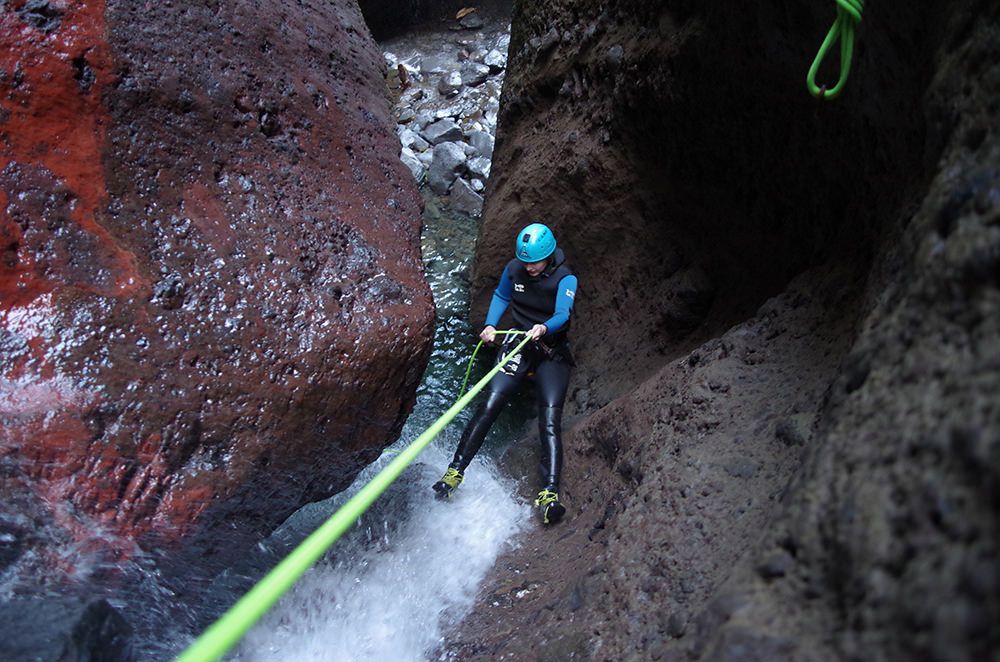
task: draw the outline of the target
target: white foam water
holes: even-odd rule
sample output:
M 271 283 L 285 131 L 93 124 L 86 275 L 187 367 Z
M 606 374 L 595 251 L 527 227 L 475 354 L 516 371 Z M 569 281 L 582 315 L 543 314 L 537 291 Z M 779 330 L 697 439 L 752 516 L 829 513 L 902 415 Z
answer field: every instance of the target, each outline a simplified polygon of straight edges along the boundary
M 335 554 L 311 569 L 244 639 L 234 659 L 242 660 L 351 661 L 366 659 L 402 661 L 428 660 L 445 641 L 446 632 L 471 610 L 479 584 L 500 555 L 530 519 L 530 506 L 517 500 L 513 480 L 502 476 L 490 458 L 477 458 L 464 483 L 449 502 L 436 499 L 430 487 L 450 460 L 450 444 L 439 439 L 377 504 L 350 536 L 338 542 Z M 385 463 L 385 457 L 360 475 L 354 486 L 336 499 L 341 502 Z

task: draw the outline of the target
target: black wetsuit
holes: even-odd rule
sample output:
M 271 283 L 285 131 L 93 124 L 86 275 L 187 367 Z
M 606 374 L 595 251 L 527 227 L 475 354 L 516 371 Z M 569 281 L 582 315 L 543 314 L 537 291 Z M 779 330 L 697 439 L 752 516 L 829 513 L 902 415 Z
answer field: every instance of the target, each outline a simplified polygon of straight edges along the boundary
M 545 271 L 535 279 L 530 276 L 520 261 L 512 260 L 505 268 L 487 316 L 487 325 L 495 327 L 503 313 L 510 306 L 515 328 L 526 331 L 536 324 L 545 324 L 550 331 L 538 341 L 530 343 L 517 355 L 511 358 L 497 375 L 490 381 L 488 395 L 464 431 L 450 466 L 463 473 L 479 449 L 489 429 L 502 409 L 529 375 L 533 374 L 539 414 L 539 432 L 542 454 L 541 470 L 545 489 L 558 492 L 562 463 L 561 416 L 573 361 L 567 339 L 570 316 L 577 286 L 576 278 L 567 265 L 562 250 L 556 249 Z M 522 338 L 510 335 L 498 353 L 498 360 L 502 359 Z

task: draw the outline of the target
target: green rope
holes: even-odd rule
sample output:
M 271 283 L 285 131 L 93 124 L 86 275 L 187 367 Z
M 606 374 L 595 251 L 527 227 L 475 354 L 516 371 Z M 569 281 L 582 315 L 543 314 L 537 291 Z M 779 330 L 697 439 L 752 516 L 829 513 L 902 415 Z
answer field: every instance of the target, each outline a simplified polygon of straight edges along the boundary
M 807 88 L 812 95 L 820 99 L 832 100 L 839 95 L 848 77 L 851 65 L 853 51 L 855 26 L 860 23 L 864 0 L 837 0 L 837 17 L 834 23 L 823 42 L 807 74 Z M 816 75 L 821 64 L 830 49 L 839 37 L 841 42 L 840 79 L 833 88 L 827 90 L 826 86 L 818 87 L 815 82 Z
M 434 438 L 485 386 L 497 372 L 531 340 L 527 335 L 518 345 L 425 431 L 403 450 L 381 471 L 344 504 L 323 524 L 299 545 L 212 625 L 177 658 L 177 662 L 214 662 L 230 650 L 242 637 L 368 508 Z
M 464 392 L 469 379 L 473 364 L 478 353 L 484 341 L 480 340 L 477 344 L 471 357 L 470 358 L 459 394 L 461 396 Z M 525 331 L 515 330 L 507 330 L 503 331 L 495 331 L 496 335 L 515 335 L 517 334 L 526 333 Z

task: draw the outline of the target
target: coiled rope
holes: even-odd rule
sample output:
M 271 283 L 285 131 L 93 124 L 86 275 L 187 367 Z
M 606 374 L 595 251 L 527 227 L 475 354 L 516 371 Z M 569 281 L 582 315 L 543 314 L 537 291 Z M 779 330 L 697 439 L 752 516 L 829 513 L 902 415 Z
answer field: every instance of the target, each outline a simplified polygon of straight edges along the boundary
M 860 23 L 864 0 L 837 0 L 837 16 L 833 25 L 822 43 L 817 55 L 808 71 L 807 78 L 807 88 L 812 95 L 820 99 L 832 100 L 840 94 L 848 78 L 852 61 L 855 26 Z M 825 86 L 817 86 L 815 80 L 819 67 L 829 51 L 838 38 L 841 40 L 840 77 L 835 86 L 829 89 Z
M 520 333 L 526 336 L 480 380 L 425 431 L 408 446 L 397 454 L 395 458 L 299 545 L 212 625 L 177 658 L 177 662 L 214 662 L 231 649 L 242 637 L 342 535 L 356 521 L 433 439 L 486 385 L 493 376 L 532 339 L 525 331 L 507 332 Z

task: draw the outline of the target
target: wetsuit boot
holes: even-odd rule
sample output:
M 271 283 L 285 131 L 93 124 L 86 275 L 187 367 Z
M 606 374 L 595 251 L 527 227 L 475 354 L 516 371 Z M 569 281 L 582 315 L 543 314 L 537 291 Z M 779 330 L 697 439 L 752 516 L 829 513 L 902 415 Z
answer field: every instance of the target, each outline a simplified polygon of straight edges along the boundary
M 561 422 L 562 409 L 558 407 L 541 407 L 539 414 L 539 433 L 541 445 L 542 461 L 541 467 L 544 487 L 539 493 L 534 505 L 539 507 L 544 524 L 553 524 L 559 521 L 565 513 L 565 507 L 560 503 L 558 491 L 562 465 Z
M 508 399 L 506 395 L 491 391 L 463 432 L 462 436 L 449 467 L 441 479 L 431 486 L 439 498 L 450 498 L 453 492 L 463 480 L 464 472 L 481 446 L 487 433 Z
M 464 478 L 464 474 L 453 467 L 449 466 L 442 478 L 431 486 L 435 492 L 437 497 L 443 499 L 447 499 L 451 497 L 453 491 L 460 485 Z

